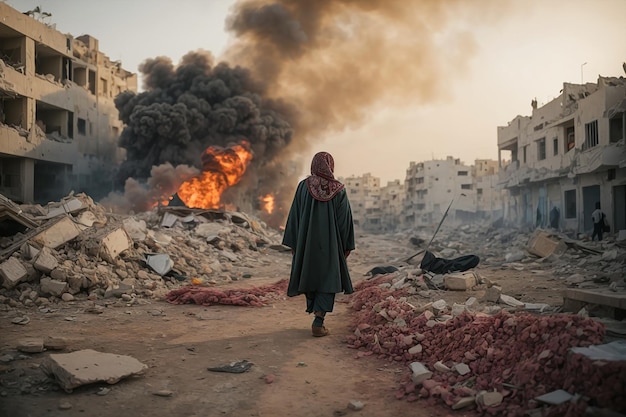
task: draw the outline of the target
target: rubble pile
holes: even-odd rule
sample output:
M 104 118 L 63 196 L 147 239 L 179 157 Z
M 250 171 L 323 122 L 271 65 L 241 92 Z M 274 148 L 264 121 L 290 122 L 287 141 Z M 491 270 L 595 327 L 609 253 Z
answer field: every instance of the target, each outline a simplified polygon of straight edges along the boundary
M 602 344 L 605 331 L 603 324 L 585 317 L 569 314 L 535 315 L 522 311 L 502 309 L 491 315 L 462 309 L 453 316 L 443 307 L 430 302 L 427 306 L 415 306 L 408 300 L 406 288 L 395 289 L 389 285 L 392 278 L 388 275 L 360 283 L 350 298 L 351 308 L 355 310 L 354 334 L 348 337 L 349 346 L 359 350 L 357 357 L 374 355 L 407 364 L 411 371 L 405 377 L 396 398 L 412 401 L 427 397 L 431 402 L 442 401 L 454 409 L 474 406 L 482 415 L 498 415 L 521 416 L 541 406 L 534 398 L 557 389 L 585 395 L 581 400 L 543 410 L 556 415 L 580 415 L 578 408 L 591 404 L 617 410 L 626 408 L 626 400 L 623 396 L 623 388 L 626 383 L 626 362 L 622 361 L 612 363 L 593 361 L 569 350 L 574 347 Z
M 166 296 L 166 300 L 173 304 L 195 304 L 207 306 L 222 304 L 221 305 L 247 306 L 260 307 L 266 305 L 268 300 L 276 298 L 285 293 L 289 282 L 286 278 L 274 284 L 249 288 L 250 287 L 240 290 L 234 289 L 222 290 L 215 288 L 208 288 L 188 286 L 170 291 Z
M 263 260 L 257 256 L 264 251 L 283 248 L 273 243 L 280 239 L 276 232 L 246 214 L 216 210 L 194 210 L 181 207 L 157 207 L 151 211 L 130 216 L 124 216 L 107 213 L 103 207 L 84 194 L 69 196 L 59 203 L 52 203 L 44 207 L 36 205 L 17 205 L 0 195 L 0 231 L 8 229 L 0 239 L 0 304 L 7 304 L 11 307 L 44 307 L 51 303 L 79 299 L 123 298 L 125 302 L 132 303 L 143 297 L 162 299 L 169 291 L 191 283 L 210 286 L 250 277 L 245 271 L 254 271 Z

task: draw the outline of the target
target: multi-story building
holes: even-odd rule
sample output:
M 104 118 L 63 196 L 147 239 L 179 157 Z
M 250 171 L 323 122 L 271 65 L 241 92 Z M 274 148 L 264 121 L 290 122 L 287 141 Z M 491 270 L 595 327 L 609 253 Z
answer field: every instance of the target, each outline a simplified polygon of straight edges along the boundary
M 515 223 L 532 226 L 549 226 L 552 220 L 558 228 L 575 232 L 590 232 L 594 226 L 590 217 L 598 201 L 614 231 L 626 228 L 626 79 L 600 76 L 597 83 L 576 84 L 564 83 L 560 96 L 540 107 L 533 99 L 531 116 L 517 116 L 506 126 L 498 127 L 498 138 L 499 160 L 510 156 L 510 163 L 500 171 L 500 184 L 510 191 L 510 197 L 504 206 L 506 219 Z
M 472 169 L 472 174 L 474 186 L 476 193 L 476 213 L 479 218 L 490 219 L 496 219 L 502 217 L 503 213 L 504 201 L 507 192 L 499 186 L 499 178 L 498 174 L 499 166 L 499 161 L 488 159 L 476 159 Z
M 354 176 L 339 179 L 345 185 L 350 203 L 355 224 L 361 227 L 365 230 L 376 232 L 382 230 L 381 218 L 380 183 L 380 179 L 371 175 L 370 172 L 358 177 Z
M 389 181 L 386 186 L 381 187 L 380 193 L 381 231 L 395 231 L 400 227 L 404 205 L 405 192 L 403 183 L 399 180 L 395 180 L 393 181 Z
M 403 224 L 407 227 L 433 224 L 439 222 L 448 208 L 451 207 L 449 215 L 452 220 L 462 220 L 476 217 L 476 191 L 472 174 L 472 167 L 466 165 L 459 159 L 449 156 L 444 160 L 432 160 L 418 163 L 412 162 L 406 172 L 405 187 L 404 215 Z M 450 205 L 454 202 L 454 208 Z
M 88 192 L 94 197 L 105 192 L 112 187 L 113 171 L 123 156 L 116 142 L 122 129 L 113 100 L 123 90 L 137 91 L 137 75 L 123 69 L 120 62 L 113 62 L 99 50 L 98 40 L 88 35 L 75 38 L 39 21 L 0 2 L 0 129 L 0 193 L 18 202 L 46 202 L 66 195 L 71 190 Z

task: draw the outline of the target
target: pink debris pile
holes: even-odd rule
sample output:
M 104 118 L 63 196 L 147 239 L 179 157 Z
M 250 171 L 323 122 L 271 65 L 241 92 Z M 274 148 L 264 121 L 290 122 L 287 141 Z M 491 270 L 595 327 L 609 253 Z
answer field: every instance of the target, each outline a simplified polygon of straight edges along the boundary
M 268 301 L 286 293 L 288 282 L 285 278 L 274 284 L 249 288 L 220 290 L 222 289 L 205 287 L 187 286 L 170 291 L 166 296 L 166 300 L 173 304 L 195 304 L 207 306 L 216 305 L 250 306 L 259 307 L 266 305 Z
M 354 334 L 348 337 L 348 346 L 360 350 L 356 357 L 373 355 L 407 364 L 408 371 L 396 395 L 398 399 L 413 401 L 424 398 L 431 403 L 443 402 L 454 409 L 473 406 L 480 415 L 524 416 L 531 410 L 541 410 L 542 415 L 583 416 L 587 404 L 616 410 L 626 410 L 626 361 L 600 362 L 569 351 L 571 347 L 596 345 L 603 342 L 605 330 L 603 325 L 591 319 L 569 314 L 539 316 L 523 312 L 510 313 L 505 310 L 491 316 L 467 311 L 441 322 L 430 310 L 421 312 L 407 301 L 404 290 L 391 291 L 378 285 L 391 278 L 383 276 L 378 279 L 359 283 L 350 297 L 351 306 L 355 311 Z M 558 389 L 582 396 L 576 401 L 547 406 L 534 399 L 539 396 Z

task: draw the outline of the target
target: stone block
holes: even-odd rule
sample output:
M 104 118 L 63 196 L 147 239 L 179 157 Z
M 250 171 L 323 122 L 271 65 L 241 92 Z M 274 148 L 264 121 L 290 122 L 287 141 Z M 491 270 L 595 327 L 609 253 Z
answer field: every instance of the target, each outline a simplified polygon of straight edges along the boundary
M 11 257 L 6 261 L 0 264 L 0 277 L 2 277 L 3 285 L 5 288 L 10 289 L 14 287 L 19 283 L 25 280 L 28 276 L 28 272 L 19 260 L 13 257 Z
M 463 363 L 459 363 L 454 366 L 454 368 L 458 374 L 462 376 L 467 374 L 471 371 L 470 370 L 469 366 Z
M 412 381 L 416 384 L 421 384 L 425 380 L 432 378 L 433 373 L 426 368 L 426 366 L 419 362 L 413 362 L 409 365 L 412 372 Z
M 52 252 L 49 247 L 43 247 L 39 252 L 35 259 L 34 264 L 34 268 L 41 272 L 48 274 L 58 266 L 58 262 L 56 258 Z
M 476 396 L 476 403 L 483 406 L 488 407 L 496 407 L 502 403 L 503 399 L 503 395 L 496 391 L 490 392 L 484 391 L 480 391 Z
M 444 283 L 445 287 L 449 290 L 460 291 L 465 291 L 470 289 L 477 285 L 477 281 L 474 273 L 470 272 L 466 272 L 462 273 L 449 274 L 444 276 Z
M 528 252 L 539 257 L 544 258 L 554 254 L 555 255 L 561 255 L 566 251 L 567 245 L 563 242 L 559 240 L 551 238 L 549 234 L 545 232 L 539 231 L 531 236 L 527 248 Z
M 129 356 L 98 352 L 88 349 L 65 354 L 52 354 L 42 364 L 42 369 L 49 375 L 54 377 L 57 382 L 66 392 L 71 392 L 76 387 L 99 382 L 105 382 L 109 384 L 114 384 L 127 377 L 144 372 L 148 367 L 136 359 Z
M 118 228 L 103 237 L 100 249 L 100 256 L 107 261 L 111 262 L 117 258 L 119 254 L 129 249 L 131 245 L 131 240 L 124 228 Z
M 17 345 L 17 350 L 27 353 L 39 353 L 44 351 L 44 342 L 42 338 L 26 338 L 19 341 Z
M 50 278 L 42 278 L 40 281 L 40 290 L 42 294 L 48 294 L 60 297 L 66 291 L 67 287 L 67 283 L 62 281 L 55 280 Z
M 483 298 L 484 301 L 493 302 L 495 303 L 499 301 L 501 293 L 501 287 L 495 286 L 490 286 L 485 292 L 485 294 Z
M 81 233 L 81 228 L 68 216 L 62 218 L 50 227 L 42 231 L 32 238 L 31 240 L 41 246 L 46 246 L 53 249 L 56 249 L 75 238 Z

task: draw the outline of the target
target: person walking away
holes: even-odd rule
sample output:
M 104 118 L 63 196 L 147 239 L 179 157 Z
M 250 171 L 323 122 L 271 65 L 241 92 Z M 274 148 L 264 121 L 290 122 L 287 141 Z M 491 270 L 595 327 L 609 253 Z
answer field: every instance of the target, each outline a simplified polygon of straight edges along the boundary
M 329 331 L 324 324 L 326 313 L 332 312 L 336 293 L 344 293 L 349 294 L 354 292 L 347 264 L 347 258 L 355 248 L 354 229 L 352 214 L 348 198 L 343 184 L 334 178 L 334 159 L 328 152 L 319 152 L 313 158 L 311 166 L 311 175 L 298 184 L 286 223 L 282 244 L 292 249 L 292 262 L 287 295 L 291 297 L 302 294 L 306 295 L 306 312 L 315 316 L 312 325 L 312 336 L 321 337 L 328 335 Z
M 604 220 L 605 214 L 602 212 L 600 202 L 596 202 L 595 206 L 596 208 L 591 215 L 593 222 L 593 231 L 591 239 L 594 240 L 595 236 L 598 236 L 598 241 L 602 241 L 604 228 Z

